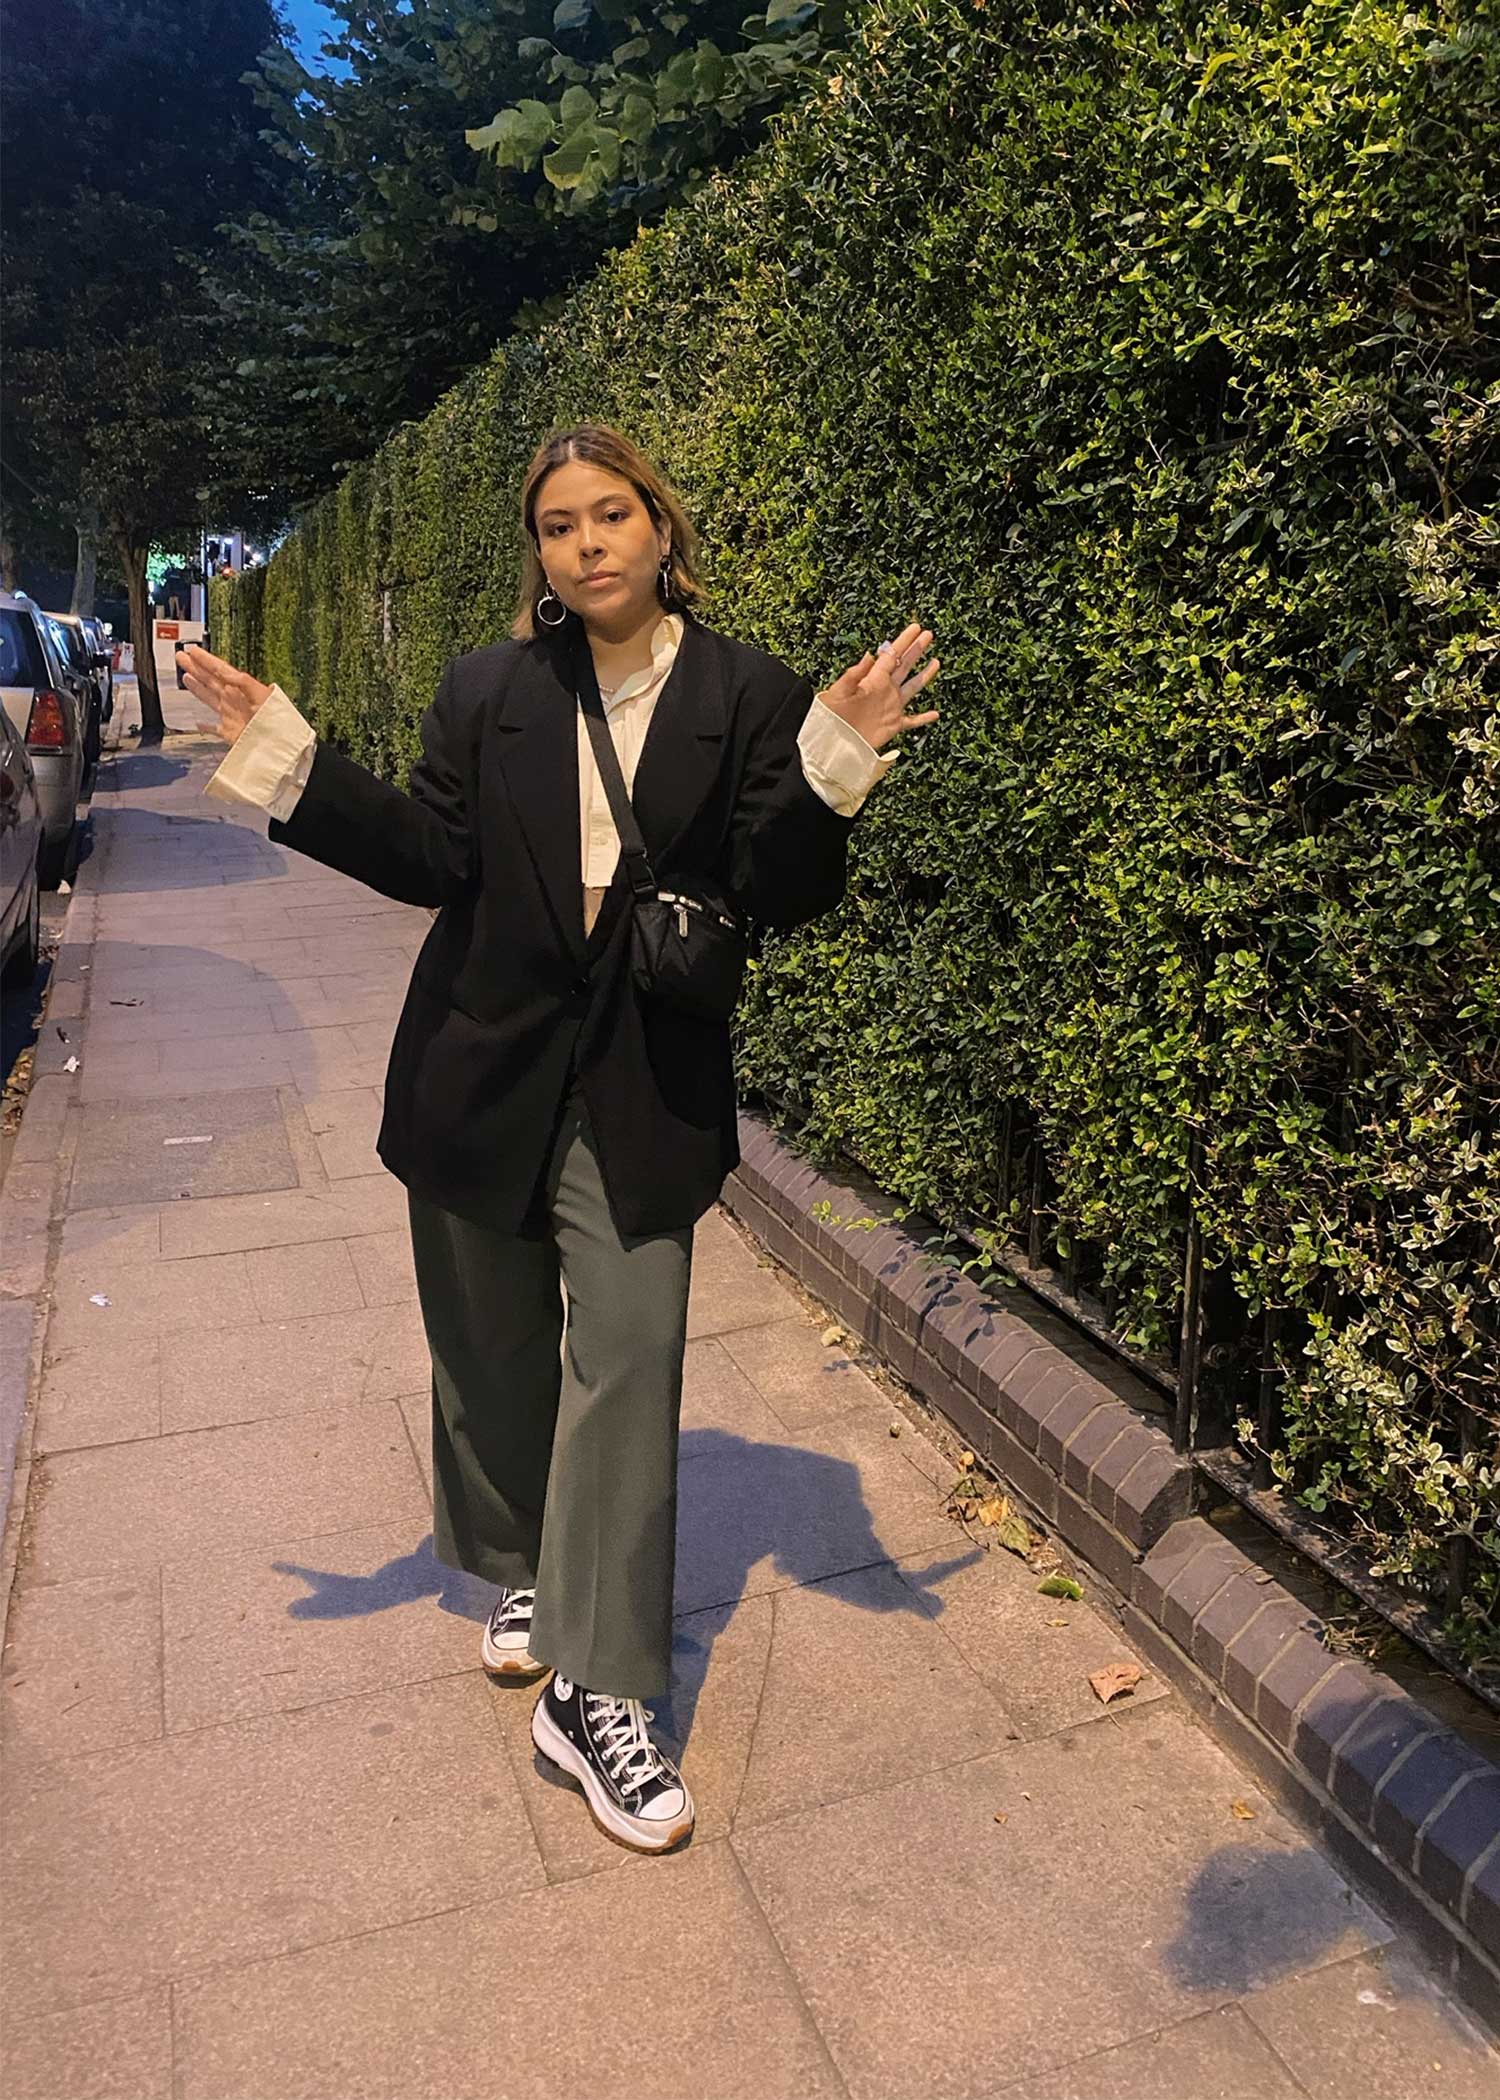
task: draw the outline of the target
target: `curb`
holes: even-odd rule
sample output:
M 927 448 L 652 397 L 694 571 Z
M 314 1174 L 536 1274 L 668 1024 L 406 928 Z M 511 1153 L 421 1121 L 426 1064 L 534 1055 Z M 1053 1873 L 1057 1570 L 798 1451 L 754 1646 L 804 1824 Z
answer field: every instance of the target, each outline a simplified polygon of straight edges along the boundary
M 760 1114 L 740 1110 L 741 1164 L 723 1187 L 724 1205 L 924 1399 L 1099 1574 L 1117 1602 L 1124 1630 L 1198 1715 L 1432 1957 L 1449 1985 L 1500 2031 L 1500 1770 L 1379 1668 L 1335 1654 L 1320 1619 L 1233 1540 L 1193 1513 L 1194 1469 L 1138 1409 L 1149 1392 L 1133 1374 L 1039 1303 L 1019 1314 L 922 1249 L 933 1221 L 908 1213 L 857 1170 L 822 1173 Z
M 79 1036 L 88 1005 L 90 968 L 97 927 L 98 881 L 105 845 L 96 829 L 89 854 L 74 867 L 67 910 L 37 1029 L 32 1078 L 0 1192 L 0 1650 L 4 1642 L 26 1507 L 51 1296 L 49 1281 L 59 1247 L 75 1136 L 79 1074 L 63 1069 L 72 1048 L 59 1042 L 54 1029 L 73 1021 Z M 117 706 L 112 742 L 107 731 L 93 797 L 104 787 L 103 763 L 122 757 L 118 727 L 124 716 Z

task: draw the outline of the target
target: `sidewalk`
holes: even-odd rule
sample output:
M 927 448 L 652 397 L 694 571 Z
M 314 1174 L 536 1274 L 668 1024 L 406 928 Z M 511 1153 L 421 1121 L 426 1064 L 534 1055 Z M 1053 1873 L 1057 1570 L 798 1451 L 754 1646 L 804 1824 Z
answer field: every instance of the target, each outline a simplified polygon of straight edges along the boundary
M 388 1040 L 427 918 L 267 843 L 264 822 L 200 794 L 224 747 L 206 733 L 106 762 L 17 1161 L 40 1175 L 60 1152 L 64 1211 L 51 1241 L 46 1349 L 4 1663 L 6 2100 L 999 2100 L 1495 2100 L 1500 2063 L 1380 1919 L 1152 1677 L 1106 1711 L 1087 1676 L 1131 1654 L 1105 1613 L 1043 1596 L 1023 1562 L 977 1548 L 943 1510 L 953 1456 L 820 1332 L 827 1322 L 720 1211 L 698 1228 L 687 1348 L 675 1688 L 655 1709 L 699 1803 L 697 1835 L 680 1856 L 642 1861 L 610 1845 L 528 1742 L 533 1689 L 501 1691 L 477 1667 L 488 1590 L 438 1566 L 429 1545 L 427 1370 L 400 1189 L 372 1153 Z M 168 690 L 168 721 L 195 724 L 200 712 Z

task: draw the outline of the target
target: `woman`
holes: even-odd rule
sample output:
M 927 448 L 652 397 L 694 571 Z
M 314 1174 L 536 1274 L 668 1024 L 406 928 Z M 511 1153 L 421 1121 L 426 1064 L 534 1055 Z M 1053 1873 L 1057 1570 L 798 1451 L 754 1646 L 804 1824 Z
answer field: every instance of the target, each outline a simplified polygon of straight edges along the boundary
M 536 1746 L 577 1780 L 606 1834 L 639 1851 L 665 1851 L 692 1830 L 693 1806 L 677 1768 L 650 1738 L 645 1701 L 669 1685 L 678 1422 L 693 1230 L 739 1159 L 729 1023 L 700 1017 L 637 991 L 630 965 L 632 894 L 578 695 L 574 648 L 588 649 L 636 819 L 658 880 L 717 895 L 752 920 L 787 929 L 831 909 L 842 898 L 848 832 L 896 737 L 939 717 L 904 710 L 937 673 L 930 632 L 915 627 L 851 667 L 821 696 L 788 665 L 699 623 L 696 537 L 674 490 L 624 436 L 600 425 L 553 435 L 533 458 L 521 494 L 524 576 L 512 639 L 451 661 L 421 725 L 422 752 L 403 794 L 319 740 L 287 696 L 196 648 L 183 652 L 187 684 L 233 747 L 207 792 L 267 809 L 270 836 L 401 901 L 437 907 L 393 1039 L 377 1152 L 407 1189 L 417 1282 L 433 1362 L 434 1546 L 440 1559 L 501 1586 L 481 1643 L 484 1666 L 502 1680 L 552 1674 L 532 1713 Z

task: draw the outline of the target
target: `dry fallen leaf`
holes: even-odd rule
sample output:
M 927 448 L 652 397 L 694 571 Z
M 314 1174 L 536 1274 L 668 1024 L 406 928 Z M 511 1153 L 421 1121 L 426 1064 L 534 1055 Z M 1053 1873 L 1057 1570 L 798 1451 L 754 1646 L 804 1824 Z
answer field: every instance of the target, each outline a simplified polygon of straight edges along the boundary
M 1059 1617 L 1046 1620 L 1047 1627 L 1060 1628 L 1066 1627 L 1071 1622 L 1066 1618 Z
M 843 1330 L 836 1324 L 825 1329 L 822 1333 L 820 1339 L 823 1345 L 832 1347 L 843 1339 Z
M 1031 1531 L 1026 1519 L 1012 1510 L 998 1526 L 998 1536 L 1002 1545 L 1024 1559 L 1029 1552 L 1033 1541 Z
M 1008 1820 L 1008 1816 L 1006 1812 L 995 1812 L 994 1819 L 995 1823 L 1005 1824 Z
M 1231 1810 L 1235 1817 L 1242 1820 L 1254 1820 L 1256 1813 L 1246 1802 L 1237 1799 L 1231 1803 Z
M 965 1450 L 959 1453 L 956 1462 L 961 1473 L 974 1468 L 976 1461 L 975 1454 L 971 1451 Z
M 1118 1696 L 1130 1693 L 1141 1680 L 1144 1673 L 1140 1666 L 1132 1663 L 1118 1663 L 1090 1674 L 1088 1681 L 1100 1700 L 1106 1704 Z
M 896 1422 L 892 1422 L 889 1429 L 889 1433 L 892 1438 L 899 1438 L 901 1431 L 901 1425 Z

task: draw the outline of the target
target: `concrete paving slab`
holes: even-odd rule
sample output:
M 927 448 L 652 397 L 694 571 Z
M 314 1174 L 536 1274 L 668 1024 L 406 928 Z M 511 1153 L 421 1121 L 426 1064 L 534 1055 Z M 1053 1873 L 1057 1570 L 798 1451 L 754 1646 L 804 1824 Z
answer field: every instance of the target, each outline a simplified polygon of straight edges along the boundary
M 166 1011 L 129 1004 L 94 1009 L 90 1017 L 88 1039 L 94 1055 L 126 1044 L 171 1042 L 236 1041 L 274 1037 L 277 1031 L 276 1017 L 269 998 L 237 1005 L 205 1008 L 179 1007 Z
M 21 1579 L 28 1586 L 120 1571 L 137 1573 L 160 1562 L 190 1560 L 217 1547 L 276 1543 L 419 1516 L 429 1507 L 398 1409 L 387 1401 L 48 1456 L 35 1466 L 36 1488 L 23 1537 Z
M 397 1012 L 393 1010 L 389 1014 L 350 1024 L 347 1031 L 352 1039 L 357 1053 L 364 1056 L 388 1058 L 398 1018 Z
M 1083 1603 L 1040 1595 L 1038 1575 L 1024 1562 L 998 1546 L 986 1553 L 979 1549 L 956 1563 L 942 1553 L 913 1555 L 898 1562 L 898 1572 L 921 1588 L 947 1640 L 1006 1707 L 1023 1736 L 1034 1739 L 1098 1719 L 1105 1711 L 1088 1681 L 1090 1673 L 1137 1658 L 1112 1621 Z M 1132 1692 L 1109 1709 L 1117 1713 L 1171 1696 L 1163 1681 L 1148 1670 Z
M 405 1190 L 383 1169 L 333 1188 L 325 1186 L 194 1201 L 191 1205 L 174 1205 L 162 1214 L 161 1253 L 171 1258 L 365 1237 L 376 1227 L 404 1227 L 407 1214 Z
M 35 1451 L 42 1454 L 158 1436 L 161 1429 L 159 1341 L 153 1334 L 118 1346 L 75 1347 L 67 1350 L 46 1369 L 37 1405 Z
M 382 981 L 363 990 L 330 996 L 321 990 L 322 979 L 314 979 L 307 988 L 285 1001 L 283 1025 L 289 1027 L 322 1027 L 336 1025 L 354 1029 L 368 1023 L 393 1030 L 400 1011 L 404 987 Z
M 159 1335 L 244 1325 L 260 1317 L 243 1252 L 157 1264 L 128 1264 L 97 1248 L 59 1260 L 54 1275 L 54 1302 L 46 1336 L 49 1362 L 72 1347 L 117 1346 Z
M 366 1304 L 373 1306 L 417 1300 L 417 1287 L 409 1226 L 404 1222 L 400 1228 L 378 1233 L 368 1232 L 345 1241 Z
M 404 1522 L 235 1553 L 212 1552 L 162 1569 L 161 1638 L 166 1733 L 175 1733 L 435 1678 L 480 1672 L 480 1633 L 495 1596 L 493 1586 L 445 1568 L 432 1555 L 429 1519 L 425 1515 Z
M 473 1676 L 443 1679 L 72 1761 L 11 1789 L 0 1935 L 10 2004 L 19 2015 L 56 2010 L 379 1928 L 536 1886 L 544 1876 L 482 1685 Z
M 430 1384 L 430 1358 L 417 1307 L 400 1305 L 265 1322 L 223 1331 L 173 1334 L 164 1353 L 161 1374 L 162 1429 L 168 1434 L 398 1397 Z
M 375 1088 L 358 1088 L 315 1093 L 305 1096 L 305 1110 L 323 1168 L 330 1180 L 371 1177 L 379 1166 L 375 1146 L 382 1115 L 381 1097 Z
M 735 1815 L 736 1830 L 775 1820 L 818 1803 L 861 1794 L 995 1750 L 1018 1736 L 1016 1726 L 998 1699 L 974 1676 L 896 1569 L 886 1566 L 774 1593 L 764 1601 L 772 1616 L 771 1643 L 747 1770 Z
M 7 2100 L 172 2100 L 172 2042 L 169 1992 L 163 1987 L 132 1996 L 5 2024 L 3 2050 Z
M 78 1074 L 78 1099 L 85 1104 L 113 1104 L 132 1114 L 140 1104 L 158 1103 L 167 1083 L 160 1074 L 116 1073 L 96 1059 Z M 205 1055 L 201 1068 L 193 1074 L 191 1085 L 198 1096 L 241 1093 L 256 1081 L 270 1089 L 294 1083 L 296 1075 L 290 1059 L 269 1059 L 252 1074 L 240 1071 L 216 1069 L 211 1058 L 212 1045 L 204 1045 Z
M 769 1269 L 758 1266 L 753 1255 L 732 1234 L 732 1230 L 718 1217 L 710 1229 L 695 1231 L 694 1256 L 688 1308 L 687 1331 L 689 1339 L 783 1319 L 799 1309 L 787 1286 Z
M 347 1240 L 341 1238 L 249 1250 L 244 1257 L 259 1316 L 266 1321 L 356 1310 L 366 1304 Z
M 245 1033 L 236 1039 L 217 1039 L 212 1052 L 205 1052 L 201 1043 L 168 1038 L 156 1044 L 165 1083 L 185 1083 L 211 1059 L 217 1072 L 238 1071 L 252 1084 L 261 1072 L 287 1064 L 299 1078 L 314 1077 L 343 1063 L 358 1054 L 350 1031 L 336 1025 Z
M 1272 1984 L 1243 2001 L 1245 2015 L 1299 2081 L 1309 2100 L 1474 2100 L 1492 2100 L 1500 2090 L 1500 2056 L 1475 2026 L 1396 1945 Z
M 158 1082 L 153 1098 L 124 1107 L 109 1099 L 88 1101 L 82 1108 L 68 1202 L 70 1210 L 181 1200 L 182 1195 L 201 1196 L 296 1187 L 296 1172 L 275 1087 L 237 1085 L 204 1092 L 200 1069 L 190 1090 L 168 1092 Z M 112 1051 L 101 1060 L 100 1084 L 111 1080 Z
M 774 1443 L 780 1437 L 782 1425 L 751 1382 L 728 1355 L 717 1337 L 705 1337 L 689 1342 L 684 1353 L 681 1425 L 684 1431 L 715 1429 L 753 1442 Z M 698 1448 L 695 1438 L 684 1446 L 684 1457 L 691 1457 Z
M 1214 1746 L 1177 1713 L 1163 1711 L 1127 1728 L 1090 1726 L 758 1829 L 737 1829 L 731 1839 L 854 2100 L 979 2100 L 1004 2084 L 1056 2070 L 1079 2056 L 1078 2036 L 1103 2049 L 1234 1999 L 1284 1974 L 1309 1970 L 1387 1939 L 1390 1931 Z M 1247 1798 L 1255 1821 L 1236 1820 L 1229 1804 Z M 962 2045 L 933 2047 L 935 2007 L 942 2032 Z
M 78 1210 L 63 1220 L 60 1250 L 65 1257 L 97 1249 L 107 1250 L 113 1258 L 129 1263 L 158 1261 L 162 1254 L 160 1205 L 145 1203 Z
M 989 2100 L 1301 2100 L 1302 2090 L 1235 2006 L 1226 2006 L 1089 2056 L 1058 2073 L 999 2087 Z
M 211 1327 L 242 1327 L 259 1316 L 244 1254 L 207 1254 L 186 1262 L 123 1262 L 106 1249 L 92 1247 L 82 1254 L 70 1254 L 60 1259 L 53 1281 L 53 1313 L 45 1333 L 48 1361 L 67 1349 L 146 1340 L 155 1333 L 174 1333 Z
M 430 1498 L 433 1484 L 432 1423 L 432 1398 L 430 1380 L 419 1392 L 401 1395 L 399 1404 L 416 1460 Z
M 757 1443 L 719 1429 L 689 1429 L 681 1439 L 684 1461 L 678 1507 L 677 1610 L 688 1612 L 886 1561 L 961 1537 L 927 1482 L 886 1434 L 860 1414 L 823 1424 L 772 1444 Z
M 18 1592 L 7 1618 L 0 1733 L 9 1777 L 86 1753 L 155 1740 L 162 1732 L 161 1617 L 156 1571 L 148 1570 L 136 1578 L 105 1577 Z
M 796 1316 L 725 1332 L 723 1346 L 754 1384 L 786 1428 L 796 1428 L 861 1407 L 880 1407 L 883 1403 L 878 1389 L 839 1346 L 825 1346 L 819 1337 L 822 1330 L 799 1309 Z
M 724 1845 L 711 1845 L 653 1864 L 649 1871 L 597 1876 L 186 1985 L 178 1992 L 180 2100 L 353 2100 L 495 2100 L 501 2092 L 536 2100 L 577 2100 L 582 2093 L 604 2092 L 651 2100 L 840 2100 L 842 2091 L 755 1904 Z

